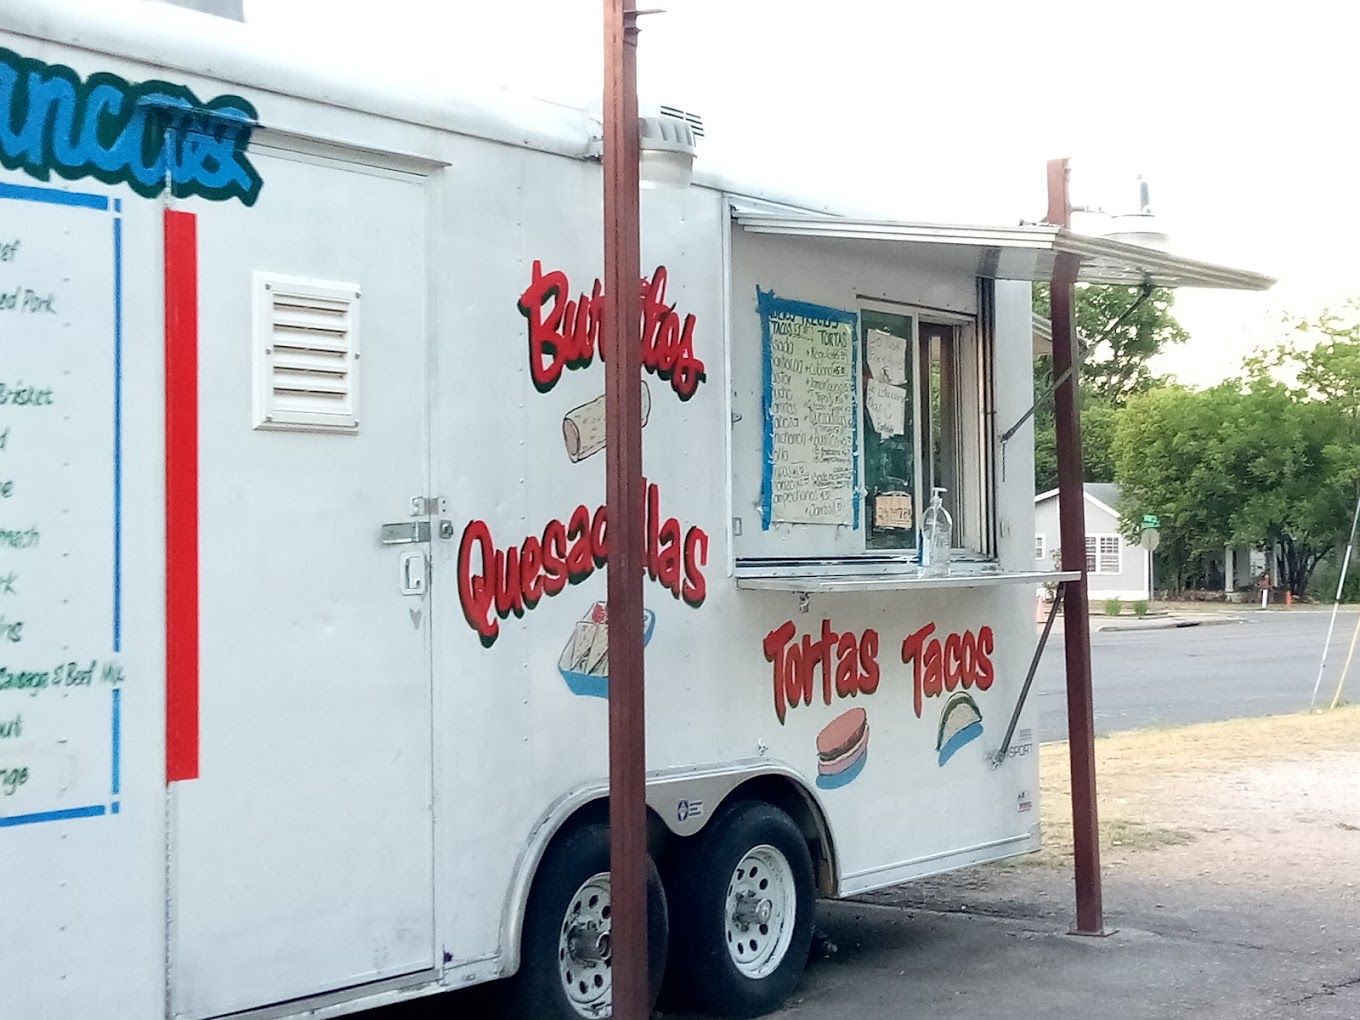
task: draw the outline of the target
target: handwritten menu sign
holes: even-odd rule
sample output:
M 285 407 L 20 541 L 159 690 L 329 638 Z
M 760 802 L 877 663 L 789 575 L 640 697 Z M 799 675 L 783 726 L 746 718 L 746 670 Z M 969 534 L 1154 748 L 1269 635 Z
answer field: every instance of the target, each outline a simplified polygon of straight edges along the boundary
M 858 526 L 857 476 L 856 319 L 854 313 L 781 299 L 761 291 L 759 298 L 765 357 L 765 482 L 763 488 L 763 522 L 766 529 L 773 523 Z
M 0 183 L 0 829 L 118 813 L 122 683 L 119 575 L 121 420 L 118 344 L 121 219 L 119 206 L 107 196 Z

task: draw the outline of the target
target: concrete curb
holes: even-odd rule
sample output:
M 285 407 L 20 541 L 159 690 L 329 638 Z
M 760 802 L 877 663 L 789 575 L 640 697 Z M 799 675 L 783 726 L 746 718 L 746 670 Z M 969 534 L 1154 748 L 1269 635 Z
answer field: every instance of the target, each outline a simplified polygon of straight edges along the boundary
M 1103 633 L 1130 632 L 1148 630 L 1177 629 L 1195 627 L 1246 623 L 1245 619 L 1240 617 L 1217 616 L 1206 619 L 1173 619 L 1161 620 L 1143 624 L 1108 625 L 1094 628 Z

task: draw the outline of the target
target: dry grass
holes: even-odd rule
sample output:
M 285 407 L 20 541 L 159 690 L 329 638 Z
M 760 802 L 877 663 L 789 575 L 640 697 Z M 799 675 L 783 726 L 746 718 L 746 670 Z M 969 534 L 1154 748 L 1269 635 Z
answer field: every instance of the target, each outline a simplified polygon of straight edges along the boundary
M 1190 726 L 1125 732 L 1098 739 L 1096 747 L 1102 857 L 1118 860 L 1136 853 L 1189 843 L 1209 834 L 1255 829 L 1278 834 L 1280 826 L 1299 822 L 1312 828 L 1313 837 L 1300 832 L 1300 839 L 1317 839 L 1315 825 L 1323 821 L 1332 832 L 1350 832 L 1360 825 L 1349 790 L 1360 784 L 1360 705 L 1327 712 L 1295 714 Z M 1068 744 L 1060 741 L 1040 748 L 1041 802 L 1044 850 L 1022 862 L 1032 865 L 1071 866 L 1072 840 Z

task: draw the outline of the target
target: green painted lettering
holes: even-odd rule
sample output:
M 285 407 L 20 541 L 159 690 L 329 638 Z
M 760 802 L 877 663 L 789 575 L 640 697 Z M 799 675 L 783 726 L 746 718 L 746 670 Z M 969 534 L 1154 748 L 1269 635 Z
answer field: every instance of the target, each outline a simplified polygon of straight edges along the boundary
M 0 792 L 5 796 L 11 796 L 29 780 L 29 769 L 27 765 L 11 768 L 0 767 Z
M 26 530 L 0 528 L 0 548 L 6 548 L 18 550 L 29 549 L 39 545 L 40 535 L 37 527 L 31 527 Z

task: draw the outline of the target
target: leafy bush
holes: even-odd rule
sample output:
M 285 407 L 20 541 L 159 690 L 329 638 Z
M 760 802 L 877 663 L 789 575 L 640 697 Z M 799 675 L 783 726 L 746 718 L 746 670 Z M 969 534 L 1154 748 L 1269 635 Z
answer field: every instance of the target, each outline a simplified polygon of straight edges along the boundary
M 1105 615 L 1110 616 L 1119 616 L 1123 610 L 1122 602 L 1116 598 L 1106 599 L 1104 607 Z
M 1146 600 L 1137 600 L 1132 603 L 1132 607 L 1133 611 L 1137 617 L 1143 617 L 1148 613 L 1149 605 Z

